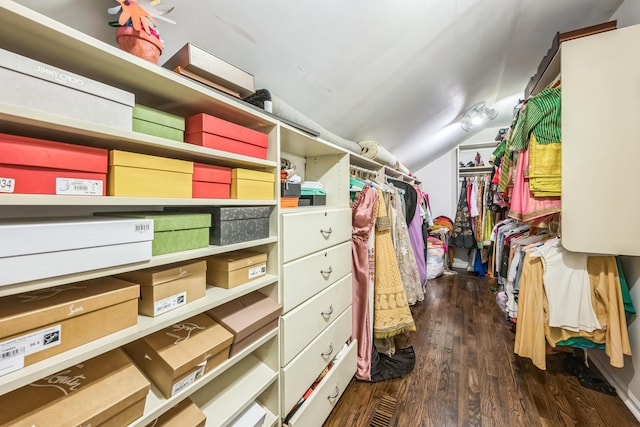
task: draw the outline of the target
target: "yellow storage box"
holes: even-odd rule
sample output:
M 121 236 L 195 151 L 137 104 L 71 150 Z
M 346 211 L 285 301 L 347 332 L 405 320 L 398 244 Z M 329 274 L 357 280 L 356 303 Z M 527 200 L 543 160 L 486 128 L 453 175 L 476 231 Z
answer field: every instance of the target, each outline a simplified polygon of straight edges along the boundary
M 275 173 L 264 172 L 240 168 L 236 168 L 232 170 L 231 195 L 231 199 L 244 199 L 267 200 L 271 200 L 275 199 L 275 193 L 274 189 Z
M 109 155 L 109 164 L 107 193 L 110 196 L 141 197 L 192 198 L 192 190 L 193 162 L 115 150 L 110 150 Z

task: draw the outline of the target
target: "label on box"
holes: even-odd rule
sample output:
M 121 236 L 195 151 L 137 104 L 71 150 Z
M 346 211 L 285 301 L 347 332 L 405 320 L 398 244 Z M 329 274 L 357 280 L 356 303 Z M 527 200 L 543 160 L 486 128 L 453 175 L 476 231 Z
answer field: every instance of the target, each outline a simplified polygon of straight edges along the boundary
M 176 394 L 190 385 L 203 375 L 205 368 L 206 362 L 202 363 L 198 369 L 186 377 L 174 384 L 172 388 L 171 395 L 172 396 Z
M 9 178 L 4 178 L 0 177 L 0 193 L 13 193 L 15 188 L 15 179 Z
M 99 180 L 76 179 L 70 178 L 56 178 L 56 195 L 103 195 L 103 182 Z
M 266 263 L 265 265 L 257 266 L 249 269 L 248 274 L 248 278 L 251 279 L 261 275 L 266 274 Z
M 14 370 L 19 369 L 23 366 L 25 356 L 59 345 L 61 342 L 61 326 L 58 325 L 25 335 L 0 343 L 0 373 L 5 374 Z
M 161 314 L 183 305 L 186 303 L 186 291 L 181 293 L 177 294 L 155 302 L 154 307 L 154 316 Z

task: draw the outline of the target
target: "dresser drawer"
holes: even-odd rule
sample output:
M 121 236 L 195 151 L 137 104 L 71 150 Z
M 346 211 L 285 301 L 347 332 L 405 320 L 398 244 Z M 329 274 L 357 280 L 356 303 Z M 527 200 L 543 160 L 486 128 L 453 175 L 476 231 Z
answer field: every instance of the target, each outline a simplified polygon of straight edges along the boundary
M 346 354 L 342 356 L 328 373 L 308 399 L 288 423 L 289 427 L 312 427 L 316 426 L 320 427 L 326 419 L 342 395 L 356 371 L 357 343 L 355 339 L 350 345 Z
M 306 346 L 328 326 L 344 311 L 351 305 L 352 297 L 352 275 L 348 274 L 337 282 L 309 300 L 282 316 L 281 330 L 282 342 L 282 367 L 287 364 Z
M 287 414 L 313 382 L 328 364 L 342 346 L 349 338 L 352 332 L 352 310 L 350 306 L 324 331 L 282 370 L 283 392 L 283 413 Z
M 282 246 L 282 262 L 285 263 L 346 241 L 351 240 L 351 210 L 347 208 L 300 213 L 282 214 L 282 233 L 283 237 Z
M 351 242 L 349 241 L 294 261 L 283 266 L 282 278 L 283 284 L 283 312 L 285 313 L 329 286 L 333 283 L 351 272 Z

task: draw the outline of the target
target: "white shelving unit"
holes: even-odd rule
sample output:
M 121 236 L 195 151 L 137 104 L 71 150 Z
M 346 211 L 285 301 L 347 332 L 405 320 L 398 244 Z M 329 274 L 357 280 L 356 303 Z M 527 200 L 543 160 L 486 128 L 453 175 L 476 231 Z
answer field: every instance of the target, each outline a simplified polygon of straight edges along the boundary
M 279 126 L 281 150 L 280 155 L 296 165 L 298 174 L 305 180 L 321 182 L 326 193 L 326 205 L 279 209 L 281 262 L 279 289 L 283 312 L 280 322 L 280 350 L 281 418 L 285 418 L 295 402 L 301 397 L 332 359 L 328 355 L 322 355 L 332 344 L 338 347 L 349 338 L 351 329 L 351 315 L 346 324 L 336 320 L 341 313 L 348 311 L 351 304 L 351 257 L 350 246 L 343 243 L 349 241 L 351 234 L 351 216 L 349 206 L 349 153 L 340 147 L 286 126 Z M 298 409 L 297 417 L 304 416 L 314 425 L 320 425 L 339 398 L 337 395 L 326 412 L 320 414 L 310 400 Z M 356 371 L 355 361 L 350 360 L 340 362 L 342 378 L 347 384 Z M 293 325 L 306 325 L 304 334 Z M 303 372 L 301 375 L 286 375 L 287 371 Z M 293 352 L 300 354 L 296 359 L 291 356 Z M 320 323 L 321 327 L 310 327 Z M 317 392 L 310 394 L 317 397 Z
M 121 150 L 230 167 L 239 167 L 275 173 L 279 170 L 278 123 L 270 117 L 239 101 L 193 82 L 159 66 L 133 56 L 9 0 L 0 0 L 0 47 L 68 71 L 132 92 L 138 103 L 184 117 L 199 113 L 206 113 L 268 134 L 267 161 L 130 131 L 121 130 L 0 102 L 0 128 L 2 132 L 81 145 Z M 90 215 L 94 213 L 121 210 L 161 210 L 165 207 L 246 206 L 270 206 L 270 237 L 226 246 L 216 246 L 153 257 L 150 261 L 0 287 L 0 297 L 35 290 L 189 260 L 193 260 L 240 249 L 254 248 L 268 254 L 266 276 L 232 289 L 209 287 L 204 297 L 156 318 L 140 316 L 136 325 L 0 377 L 0 396 L 41 378 L 108 351 L 254 291 L 258 291 L 278 300 L 279 263 L 278 200 L 242 200 L 60 196 L 1 194 L 0 199 L 0 218 L 21 217 Z M 186 388 L 167 400 L 153 385 L 147 399 L 144 415 L 131 425 L 145 426 L 184 398 L 190 396 L 211 416 L 208 425 L 220 425 L 230 420 L 254 400 L 259 401 L 268 412 L 266 425 L 280 425 L 279 347 L 279 326 L 275 329 Z

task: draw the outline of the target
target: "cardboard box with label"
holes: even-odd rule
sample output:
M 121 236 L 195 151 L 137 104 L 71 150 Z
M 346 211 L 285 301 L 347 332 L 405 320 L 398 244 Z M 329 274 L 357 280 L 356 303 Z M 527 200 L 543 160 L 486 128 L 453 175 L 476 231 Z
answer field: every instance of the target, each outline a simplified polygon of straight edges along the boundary
M 157 212 L 111 212 L 107 213 L 97 213 L 96 215 L 116 216 L 145 219 L 154 221 L 152 251 L 153 256 L 207 247 L 209 244 L 209 235 L 211 224 L 211 215 L 206 213 Z
M 193 162 L 116 150 L 110 150 L 109 155 L 109 163 L 107 193 L 110 196 L 137 197 L 180 198 L 192 198 L 192 190 Z
M 18 283 L 143 261 L 149 260 L 151 256 L 153 233 L 153 221 L 146 219 L 131 219 L 93 216 L 84 217 L 28 218 L 0 219 L 0 286 L 10 284 Z
M 39 194 L 62 195 L 87 195 L 102 196 L 106 194 L 106 183 L 108 160 L 108 151 L 104 149 L 76 145 L 59 142 L 0 133 L 0 194 Z
M 0 425 L 23 426 L 123 426 L 131 423 L 143 415 L 147 395 L 151 384 L 125 354 L 122 350 L 116 349 L 43 378 L 35 382 L 5 394 L 0 401 Z
M 210 240 L 210 244 L 221 246 L 233 244 L 248 241 L 269 238 L 269 216 L 271 212 L 271 208 L 267 206 L 256 206 L 254 207 L 214 207 L 211 209 L 212 217 L 212 222 Z
M 230 346 L 233 340 L 233 335 L 217 322 L 205 314 L 200 314 L 149 335 L 126 345 L 123 348 L 136 364 L 153 382 L 165 397 L 169 398 L 190 385 L 212 369 L 228 359 Z
M 199 407 L 188 398 L 170 409 L 151 423 L 146 426 L 148 427 L 204 427 L 206 424 L 206 416 Z
M 219 150 L 261 159 L 267 159 L 268 135 L 222 119 L 206 114 L 201 113 L 190 117 L 186 119 L 185 141 L 189 143 Z
M 66 117 L 94 123 L 108 127 L 131 131 L 132 127 L 132 110 L 135 98 L 133 94 L 120 89 L 49 65 L 0 48 L 0 79 L 2 86 L 0 93 L 0 103 L 16 105 L 58 116 Z
M 147 134 L 178 141 L 184 141 L 185 119 L 182 117 L 149 107 L 138 104 L 133 107 L 133 131 Z
M 263 277 L 266 273 L 267 254 L 246 250 L 241 250 L 213 256 L 207 258 L 207 285 L 230 289 L 256 279 Z
M 26 366 L 137 324 L 137 303 L 139 295 L 139 286 L 113 277 L 105 277 L 0 298 L 0 376 Z
M 230 355 L 231 357 L 272 330 L 277 327 L 278 319 L 282 311 L 282 306 L 258 291 L 255 291 L 210 310 L 205 313 L 210 316 L 234 334 Z
M 141 285 L 138 309 L 140 314 L 153 317 L 163 314 L 205 296 L 206 290 L 206 276 L 207 264 L 205 260 L 193 262 L 193 261 L 167 265 L 125 273 L 117 276 L 122 279 Z
M 274 190 L 275 175 L 272 173 L 239 168 L 234 168 L 232 171 L 231 194 L 231 199 L 272 200 L 275 198 L 275 188 Z
M 231 176 L 231 169 L 226 167 L 217 166 L 199 163 L 194 163 L 194 168 L 192 190 L 192 198 L 209 198 L 226 199 L 230 198 Z

